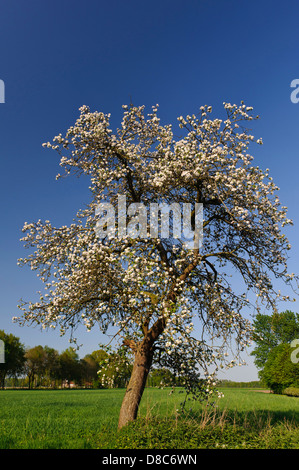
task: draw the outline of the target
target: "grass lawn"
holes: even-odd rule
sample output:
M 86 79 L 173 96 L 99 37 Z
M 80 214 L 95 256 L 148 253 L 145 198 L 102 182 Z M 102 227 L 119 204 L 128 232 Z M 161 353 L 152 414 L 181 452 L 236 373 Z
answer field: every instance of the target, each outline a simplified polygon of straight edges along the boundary
M 299 398 L 264 393 L 247 389 L 227 389 L 223 390 L 225 396 L 217 402 L 217 409 L 205 411 L 199 403 L 187 402 L 187 415 L 183 416 L 177 411 L 184 395 L 177 392 L 170 394 L 168 390 L 153 389 L 147 388 L 144 393 L 140 409 L 140 419 L 121 433 L 117 433 L 118 415 L 124 391 L 120 389 L 110 390 L 0 390 L 0 448 L 48 448 L 58 449 L 67 448 L 166 448 L 233 447 L 246 446 L 246 432 L 248 433 L 249 447 L 261 445 L 272 448 L 299 447 Z

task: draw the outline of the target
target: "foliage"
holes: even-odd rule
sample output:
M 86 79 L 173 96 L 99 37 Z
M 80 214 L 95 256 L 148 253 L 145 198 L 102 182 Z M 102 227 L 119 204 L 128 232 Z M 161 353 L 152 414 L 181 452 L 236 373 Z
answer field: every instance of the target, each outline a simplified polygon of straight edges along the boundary
M 80 379 L 79 359 L 78 354 L 70 347 L 61 353 L 59 360 L 60 366 L 59 370 L 60 378 L 64 380 L 68 384 L 73 381 L 79 381 Z
M 256 315 L 253 324 L 255 330 L 253 337 L 256 346 L 255 347 L 251 354 L 255 357 L 255 365 L 260 369 L 262 369 L 269 356 L 270 351 L 281 343 L 291 343 L 292 340 L 299 338 L 299 315 L 291 311 L 287 310 L 280 313 L 275 312 L 271 315 L 264 315 L 260 313 Z
M 260 381 L 240 382 L 233 381 L 229 380 L 219 380 L 218 385 L 219 388 L 224 388 L 222 387 L 229 388 L 252 388 L 256 389 L 260 388 L 264 388 L 265 385 Z
M 260 376 L 267 386 L 276 393 L 282 393 L 283 389 L 292 385 L 299 385 L 299 363 L 292 363 L 291 357 L 292 347 L 288 344 L 282 343 L 272 349 L 269 354 L 263 369 L 260 372 Z
M 128 348 L 124 347 L 118 348 L 117 351 L 113 351 L 111 347 L 106 347 L 102 345 L 102 350 L 106 352 L 105 356 L 99 364 L 98 376 L 100 383 L 103 388 L 111 388 L 126 387 L 130 378 L 132 370 L 132 360 L 131 356 L 128 351 Z
M 0 387 L 4 389 L 5 377 L 8 376 L 15 376 L 21 371 L 24 364 L 25 358 L 24 359 L 25 350 L 24 345 L 20 343 L 20 339 L 14 336 L 15 335 L 5 333 L 4 330 L 0 330 L 0 339 L 4 342 L 5 352 L 5 362 L 0 364 Z
M 288 387 L 283 390 L 283 394 L 288 396 L 299 397 L 299 387 Z
M 176 385 L 180 385 L 181 384 L 176 382 L 176 378 L 168 369 L 164 368 L 153 368 L 149 374 L 147 384 L 152 387 L 161 387 L 168 386 L 168 387 L 176 383 Z
M 26 360 L 24 365 L 23 372 L 27 375 L 29 388 L 35 388 L 41 386 L 54 388 L 58 386 L 65 386 L 69 387 L 71 382 L 81 385 L 91 387 L 98 387 L 99 383 L 97 373 L 99 364 L 95 358 L 99 355 L 97 351 L 89 355 L 86 355 L 83 359 L 79 359 L 78 355 L 71 347 L 67 349 L 60 354 L 54 349 L 47 346 L 44 347 L 40 345 L 32 348 L 27 348 L 25 356 Z
M 80 384 L 91 384 L 95 388 L 99 387 L 99 382 L 97 373 L 98 371 L 99 365 L 97 361 L 95 359 L 92 354 L 88 354 L 84 358 L 80 360 Z
M 298 449 L 299 429 L 293 426 L 288 427 L 283 425 L 273 426 L 269 426 L 258 431 L 253 427 L 244 427 L 227 423 L 220 425 L 216 423 L 203 426 L 199 423 L 193 420 L 186 420 L 164 419 L 142 420 L 138 419 L 135 423 L 130 423 L 127 427 L 123 428 L 118 436 L 115 444 L 116 448 L 125 449 L 272 449 L 283 448 Z
M 55 386 L 56 381 L 59 377 L 59 371 L 60 367 L 59 358 L 59 354 L 57 350 L 48 346 L 45 346 L 44 349 L 45 356 L 45 360 L 43 366 L 44 367 L 43 374 L 46 380 L 45 381 L 44 385 L 50 385 Z
M 39 384 L 40 383 L 44 374 L 45 370 L 45 363 L 47 355 L 45 350 L 44 350 L 43 346 L 39 345 L 29 349 L 28 348 L 25 354 L 26 361 L 24 367 L 24 372 L 27 374 L 29 382 L 29 389 L 33 388 L 34 384 L 39 385 L 35 381 L 37 375 L 38 379 Z
M 258 447 L 258 436 L 251 430 L 244 431 L 244 429 L 229 425 L 223 426 L 208 426 L 201 428 L 197 421 L 187 420 L 176 421 L 173 419 L 168 419 L 160 420 L 154 419 L 149 421 L 143 420 L 139 420 L 135 423 L 130 424 L 122 430 L 116 441 L 117 447 L 123 449 L 187 449 L 233 448 Z

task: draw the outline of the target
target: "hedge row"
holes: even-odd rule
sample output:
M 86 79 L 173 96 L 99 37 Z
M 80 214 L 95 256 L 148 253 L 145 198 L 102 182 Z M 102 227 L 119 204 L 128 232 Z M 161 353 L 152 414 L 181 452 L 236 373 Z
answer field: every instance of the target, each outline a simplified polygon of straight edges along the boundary
M 285 389 L 284 388 L 283 394 L 286 395 L 295 397 L 299 397 L 299 388 L 297 387 L 289 387 Z
M 276 449 L 280 448 L 287 449 L 294 449 L 298 448 L 299 436 L 299 428 L 294 426 L 286 426 L 281 424 L 273 425 L 266 425 L 260 429 L 255 426 L 244 426 L 227 423 L 223 425 L 207 425 L 202 427 L 195 421 L 185 421 L 166 419 L 159 420 L 155 419 L 148 420 L 139 418 L 134 422 L 127 425 L 118 433 L 114 444 L 116 449 Z

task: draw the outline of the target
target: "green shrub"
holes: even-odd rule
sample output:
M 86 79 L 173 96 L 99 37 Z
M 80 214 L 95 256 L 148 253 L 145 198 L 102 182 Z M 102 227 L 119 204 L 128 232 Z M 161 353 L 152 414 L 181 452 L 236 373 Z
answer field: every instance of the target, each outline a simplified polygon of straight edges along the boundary
M 283 394 L 286 395 L 295 397 L 299 397 L 299 387 L 289 387 L 285 389 L 284 388 Z
M 194 421 L 185 420 L 177 422 L 175 419 L 163 419 L 165 420 L 152 419 L 149 421 L 145 419 L 139 419 L 123 428 L 119 433 L 116 444 L 117 448 L 124 449 L 203 449 L 228 448 L 226 449 L 239 448 L 255 448 L 259 447 L 259 438 L 254 429 L 243 430 L 244 428 L 230 424 L 225 424 L 225 426 L 209 425 L 202 427 Z
M 298 448 L 299 436 L 299 429 L 296 425 L 289 423 L 271 425 L 270 422 L 264 424 L 259 427 L 250 422 L 245 425 L 234 423 L 228 420 L 223 421 L 219 420 L 213 423 L 204 423 L 202 420 L 188 419 L 165 418 L 161 420 L 154 418 L 149 419 L 143 418 L 138 418 L 137 420 L 129 424 L 120 430 L 117 434 L 114 442 L 115 448 L 122 449 L 277 449 Z

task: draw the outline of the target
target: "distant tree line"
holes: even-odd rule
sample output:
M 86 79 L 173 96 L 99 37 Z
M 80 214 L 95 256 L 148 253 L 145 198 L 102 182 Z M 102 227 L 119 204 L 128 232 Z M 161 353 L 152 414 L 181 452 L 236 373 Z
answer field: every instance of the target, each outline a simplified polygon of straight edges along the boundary
M 5 348 L 5 362 L 0 364 L 0 387 L 10 386 L 15 387 L 26 387 L 30 389 L 43 387 L 48 388 L 52 388 L 78 386 L 94 388 L 125 387 L 130 375 L 130 364 L 129 359 L 125 360 L 125 355 L 119 356 L 114 352 L 103 349 L 96 350 L 80 359 L 76 351 L 71 347 L 60 353 L 52 347 L 39 345 L 27 349 L 20 341 L 20 339 L 11 334 L 7 334 L 2 330 L 0 330 L 0 339 L 4 342 Z
M 5 344 L 5 362 L 0 364 L 0 387 L 25 387 L 30 389 L 43 387 L 48 388 L 71 387 L 71 386 L 95 388 L 121 388 L 126 387 L 131 376 L 133 359 L 129 348 L 123 347 L 115 351 L 102 345 L 96 350 L 80 359 L 75 350 L 71 347 L 60 353 L 51 347 L 39 345 L 28 349 L 21 343 L 19 338 L 0 330 L 0 338 Z M 299 357 L 292 355 L 292 341 L 298 339 L 299 344 L 299 314 L 286 310 L 285 312 L 268 315 L 258 314 L 254 321 L 255 332 L 254 337 L 255 347 L 251 354 L 255 357 L 255 364 L 259 370 L 259 381 L 247 382 L 220 381 L 219 385 L 227 387 L 257 387 L 264 386 L 268 387 L 275 393 L 282 393 L 287 387 L 299 387 Z M 152 369 L 147 379 L 147 386 L 158 387 L 177 385 L 183 385 L 184 377 L 179 379 L 166 367 Z
M 115 351 L 111 348 L 99 344 L 100 348 L 80 359 L 76 351 L 71 347 L 60 353 L 55 349 L 48 346 L 35 346 L 27 349 L 21 342 L 19 338 L 0 330 L 0 339 L 5 343 L 5 362 L 0 364 L 0 387 L 16 387 L 32 389 L 41 388 L 69 388 L 73 387 L 96 388 L 123 388 L 127 386 L 132 371 L 132 358 L 128 349 L 122 348 Z M 174 375 L 165 368 L 153 368 L 147 380 L 147 386 L 160 387 L 173 385 L 175 381 Z M 175 385 L 181 385 L 177 381 Z
M 218 384 L 218 387 L 225 388 L 261 388 L 265 385 L 264 384 L 263 382 L 258 380 L 256 381 L 250 381 L 246 382 L 240 381 L 241 382 L 236 381 L 226 380 L 220 380 Z

